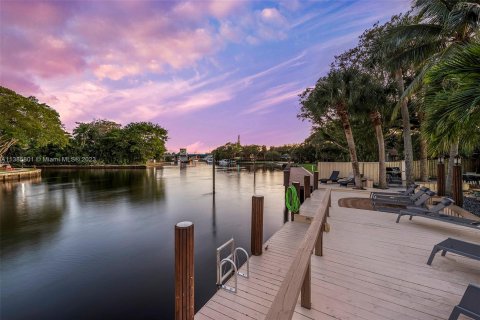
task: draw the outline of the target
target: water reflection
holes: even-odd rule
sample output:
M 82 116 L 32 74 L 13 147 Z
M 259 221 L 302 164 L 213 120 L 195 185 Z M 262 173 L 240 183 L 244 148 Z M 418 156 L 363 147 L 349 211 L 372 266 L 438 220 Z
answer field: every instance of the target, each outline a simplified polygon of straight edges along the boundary
M 255 191 L 265 196 L 264 235 L 266 239 L 283 224 L 283 191 L 281 171 L 249 167 L 216 170 L 216 195 L 212 194 L 212 166 L 199 165 L 195 167 L 140 170 L 45 170 L 41 180 L 18 183 L 0 184 L 1 262 L 0 319 L 102 319 L 109 318 L 122 319 L 143 318 L 170 319 L 173 315 L 174 296 L 173 289 L 173 227 L 177 221 L 188 220 L 195 222 L 195 266 L 196 270 L 195 307 L 200 308 L 216 290 L 215 249 L 233 236 L 238 245 L 249 249 L 250 233 L 251 197 Z

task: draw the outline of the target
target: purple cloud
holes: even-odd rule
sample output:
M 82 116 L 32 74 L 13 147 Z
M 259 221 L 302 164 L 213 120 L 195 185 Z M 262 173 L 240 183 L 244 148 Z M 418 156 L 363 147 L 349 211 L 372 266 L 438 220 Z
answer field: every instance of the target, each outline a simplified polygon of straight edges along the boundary
M 1 40 L 0 83 L 25 95 L 34 95 L 58 110 L 67 129 L 71 130 L 77 121 L 90 121 L 95 118 L 106 118 L 125 124 L 132 121 L 154 121 L 167 128 L 170 136 L 168 147 L 174 150 L 187 145 L 193 151 L 206 151 L 227 141 L 234 141 L 239 133 L 243 142 L 270 145 L 300 142 L 309 134 L 310 125 L 295 119 L 298 108 L 298 93 L 315 82 L 328 68 L 333 56 L 354 45 L 361 32 L 378 20 L 385 21 L 392 15 L 408 9 L 408 0 L 393 0 L 385 3 L 376 1 L 318 2 L 285 1 L 277 2 L 215 1 L 20 1 L 3 0 L 0 16 Z

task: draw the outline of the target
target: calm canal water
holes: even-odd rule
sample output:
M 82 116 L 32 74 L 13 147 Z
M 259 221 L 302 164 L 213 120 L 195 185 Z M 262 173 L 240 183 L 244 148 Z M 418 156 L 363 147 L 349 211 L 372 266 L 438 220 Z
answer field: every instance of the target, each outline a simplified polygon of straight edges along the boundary
M 283 176 L 281 171 L 265 168 L 257 168 L 255 176 L 251 168 L 229 171 L 218 169 L 216 176 L 216 196 L 212 195 L 212 167 L 200 163 L 197 167 L 138 170 L 45 170 L 40 180 L 0 184 L 1 251 L 0 274 L 0 319 L 172 319 L 174 306 L 174 224 L 187 219 L 195 223 L 195 302 L 197 311 L 216 291 L 216 248 L 233 236 L 236 243 L 249 251 L 250 233 L 251 197 L 254 193 L 265 196 L 264 234 L 265 240 L 283 225 Z

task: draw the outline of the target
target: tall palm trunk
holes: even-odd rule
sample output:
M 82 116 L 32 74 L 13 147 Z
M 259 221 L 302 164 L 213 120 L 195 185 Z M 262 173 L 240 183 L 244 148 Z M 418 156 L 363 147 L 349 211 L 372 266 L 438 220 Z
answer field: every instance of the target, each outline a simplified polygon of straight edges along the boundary
M 428 146 L 427 141 L 421 134 L 419 138 L 420 140 L 420 181 L 425 182 L 427 182 L 429 178 L 428 171 L 428 151 L 427 153 Z M 424 112 L 420 111 L 419 113 L 418 111 L 418 118 L 420 122 L 420 127 L 422 126 L 424 119 L 425 115 Z
M 347 142 L 351 160 L 352 164 L 353 173 L 355 178 L 355 188 L 362 188 L 362 184 L 360 175 L 358 159 L 357 160 L 356 148 L 352 131 L 349 119 L 349 115 L 345 105 L 339 104 L 337 107 L 337 113 L 342 123 L 342 124 Z
M 411 127 L 408 107 L 406 99 L 401 100 L 401 110 L 403 130 L 404 150 L 404 154 L 406 170 L 406 179 L 407 185 L 414 182 L 413 169 L 413 151 L 411 135 Z M 397 84 L 400 99 L 404 92 L 404 85 L 402 69 L 401 68 L 396 70 L 395 77 Z
M 420 136 L 420 181 L 425 182 L 427 182 L 429 178 L 428 171 L 428 160 L 427 151 L 428 147 L 426 139 Z
M 387 188 L 386 174 L 385 153 L 385 145 L 382 127 L 381 115 L 379 111 L 375 111 L 370 113 L 370 117 L 375 130 L 377 140 L 378 148 L 379 170 L 379 187 L 383 189 Z
M 454 157 L 458 154 L 459 144 L 458 139 L 456 142 L 451 145 L 449 152 L 448 170 L 446 180 L 446 192 L 449 194 L 453 193 L 452 192 L 453 172 L 454 161 Z

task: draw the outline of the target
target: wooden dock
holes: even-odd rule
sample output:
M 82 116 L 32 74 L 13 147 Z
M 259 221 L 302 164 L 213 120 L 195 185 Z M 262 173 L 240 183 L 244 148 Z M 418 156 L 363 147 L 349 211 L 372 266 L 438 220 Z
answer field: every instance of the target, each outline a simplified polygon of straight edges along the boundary
M 41 170 L 39 169 L 34 169 L 26 168 L 24 169 L 17 169 L 10 171 L 4 171 L 0 172 L 0 181 L 4 182 L 11 181 L 19 181 L 25 179 L 39 178 L 41 175 Z
M 303 308 L 299 297 L 293 311 L 292 319 L 393 319 L 415 319 L 420 320 L 447 319 L 454 305 L 458 304 L 468 284 L 473 283 L 480 284 L 480 262 L 452 254 L 442 257 L 438 255 L 430 267 L 426 263 L 433 245 L 449 237 L 480 243 L 480 233 L 473 229 L 420 218 L 402 220 L 399 224 L 395 223 L 396 215 L 387 213 L 338 207 L 338 198 L 369 196 L 365 193 L 332 191 L 329 224 L 332 230 L 324 235 L 323 256 L 311 255 L 311 309 Z M 298 251 L 302 250 L 309 224 L 296 221 L 288 222 L 265 243 L 263 255 L 250 257 L 250 279 L 238 277 L 238 292 L 234 294 L 220 289 L 196 314 L 195 319 L 273 319 L 272 310 L 289 299 L 288 292 L 282 291 L 286 282 L 293 283 L 288 274 L 298 263 Z M 324 190 L 317 190 L 305 204 L 304 215 L 312 215 Z
M 293 182 L 299 182 L 301 187 L 305 186 L 304 185 L 304 176 L 308 175 L 309 177 L 310 175 L 310 186 L 313 186 L 313 174 L 309 171 L 306 169 L 302 167 L 291 167 L 290 170 L 289 181 L 288 185 L 292 185 Z

